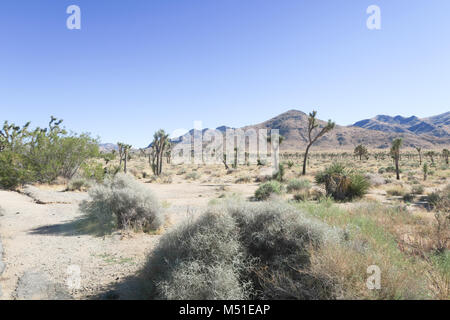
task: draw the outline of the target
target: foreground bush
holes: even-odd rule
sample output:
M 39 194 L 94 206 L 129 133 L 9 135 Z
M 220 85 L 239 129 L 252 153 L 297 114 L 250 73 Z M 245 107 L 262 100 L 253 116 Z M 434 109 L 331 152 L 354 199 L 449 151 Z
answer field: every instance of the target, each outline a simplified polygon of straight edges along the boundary
M 265 200 L 266 200 L 273 194 L 281 194 L 282 192 L 282 185 L 277 181 L 272 180 L 274 181 L 269 181 L 265 183 L 261 184 L 255 192 L 255 199 L 260 201 Z
M 360 198 L 365 195 L 370 187 L 370 182 L 361 174 L 345 167 L 345 165 L 338 163 L 334 163 L 329 167 L 316 175 L 315 179 L 318 184 L 324 184 L 328 196 L 332 196 L 336 200 L 352 200 L 355 198 Z
M 272 203 L 249 204 L 238 202 L 232 202 L 227 204 L 210 207 L 207 212 L 195 221 L 188 221 L 162 237 L 158 246 L 151 255 L 142 275 L 144 279 L 146 297 L 152 299 L 317 299 L 329 299 L 335 296 L 333 283 L 325 277 L 309 274 L 310 252 L 311 248 L 317 248 L 328 242 L 337 244 L 340 240 L 340 233 L 325 224 L 307 217 L 287 204 Z
M 132 228 L 137 230 L 150 231 L 158 229 L 164 222 L 163 215 L 160 207 L 156 199 L 150 191 L 134 179 L 132 176 L 120 173 L 112 178 L 105 179 L 104 183 L 91 188 L 89 192 L 90 200 L 82 203 L 80 207 L 81 211 L 90 217 L 96 219 L 105 230 L 122 229 Z

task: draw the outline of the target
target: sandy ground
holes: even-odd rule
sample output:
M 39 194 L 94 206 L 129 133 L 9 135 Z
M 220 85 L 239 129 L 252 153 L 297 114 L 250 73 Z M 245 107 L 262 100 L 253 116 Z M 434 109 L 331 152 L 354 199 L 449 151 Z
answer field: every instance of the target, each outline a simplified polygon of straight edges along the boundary
M 118 233 L 104 237 L 93 234 L 79 226 L 83 216 L 78 210 L 79 202 L 87 198 L 87 193 L 63 192 L 54 188 L 38 187 L 27 187 L 21 193 L 5 191 L 0 191 L 0 206 L 5 210 L 0 218 L 0 233 L 4 249 L 3 259 L 6 265 L 6 269 L 0 279 L 3 294 L 0 299 L 66 299 L 71 298 L 80 299 L 98 296 L 119 284 L 125 279 L 134 275 L 146 261 L 146 257 L 159 241 L 160 235 L 136 234 L 122 234 Z M 223 194 L 238 194 L 245 198 L 252 196 L 257 185 L 228 185 L 224 191 L 222 185 L 194 183 L 166 184 L 143 184 L 154 192 L 165 208 L 173 227 L 189 215 L 201 213 L 211 199 L 216 199 Z M 133 288 L 121 286 L 119 290 L 124 290 L 123 297 L 133 297 Z M 122 292 L 116 292 L 115 296 L 122 297 Z

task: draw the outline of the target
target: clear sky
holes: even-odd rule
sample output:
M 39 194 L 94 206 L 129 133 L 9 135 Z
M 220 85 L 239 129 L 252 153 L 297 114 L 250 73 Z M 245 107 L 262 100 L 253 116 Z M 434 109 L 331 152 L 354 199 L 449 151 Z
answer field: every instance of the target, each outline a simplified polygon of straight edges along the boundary
M 30 119 L 34 125 L 45 125 L 51 115 L 63 118 L 68 129 L 100 136 L 103 142 L 124 141 L 138 147 L 147 146 L 155 130 L 163 128 L 170 132 L 178 128 L 192 128 L 194 120 L 202 120 L 205 128 L 226 125 L 235 127 L 258 123 L 291 109 L 298 109 L 307 112 L 317 108 L 319 119 L 334 119 L 338 124 L 345 125 L 379 114 L 429 116 L 450 111 L 450 1 L 442 0 L 188 0 L 1 0 L 0 5 L 0 121 L 8 120 L 23 124 Z M 366 8 L 373 3 L 381 8 L 382 30 L 368 30 L 366 26 Z M 73 3 L 81 8 L 81 30 L 67 30 L 66 25 L 66 8 Z

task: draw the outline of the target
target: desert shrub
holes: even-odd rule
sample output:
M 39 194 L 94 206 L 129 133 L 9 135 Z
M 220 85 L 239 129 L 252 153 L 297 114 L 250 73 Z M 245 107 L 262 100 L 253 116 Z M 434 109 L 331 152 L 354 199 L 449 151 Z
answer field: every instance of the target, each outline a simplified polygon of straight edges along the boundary
M 260 185 L 256 191 L 255 192 L 255 199 L 260 201 L 265 200 L 266 200 L 273 194 L 281 194 L 282 192 L 282 185 L 277 181 L 269 181 Z
M 334 163 L 332 165 L 316 175 L 315 179 L 317 183 L 325 185 L 326 193 L 331 196 L 336 200 L 351 200 L 355 198 L 363 197 L 367 192 L 370 187 L 370 182 L 361 174 L 352 170 L 347 169 L 344 164 Z
M 102 164 L 100 163 L 90 162 L 86 162 L 81 165 L 81 175 L 85 178 L 90 180 L 94 180 L 99 183 L 103 182 L 103 181 L 105 177 L 105 169 L 104 169 Z
M 249 287 L 241 281 L 240 276 L 246 268 L 246 263 L 243 249 L 240 244 L 235 221 L 229 214 L 215 210 L 210 210 L 196 221 L 189 220 L 163 236 L 157 247 L 151 255 L 143 273 L 145 279 L 146 293 L 149 298 L 166 299 L 246 299 L 250 297 Z
M 356 173 L 352 173 L 350 177 L 351 182 L 348 188 L 347 194 L 347 198 L 351 199 L 363 197 L 367 192 L 370 187 L 370 183 L 363 175 Z
M 400 185 L 396 185 L 386 190 L 386 193 L 391 196 L 404 196 L 406 193 L 405 189 L 401 186 Z
M 408 203 L 413 202 L 414 198 L 414 194 L 410 193 L 407 193 L 403 195 L 403 201 L 408 202 Z
M 200 178 L 200 174 L 198 172 L 194 171 L 191 172 L 186 174 L 185 177 L 188 180 L 196 180 Z
M 340 232 L 314 219 L 308 218 L 301 212 L 286 204 L 278 203 L 250 204 L 241 202 L 232 202 L 227 204 L 211 207 L 195 221 L 190 220 L 180 225 L 162 237 L 157 247 L 151 255 L 142 273 L 147 297 L 153 299 L 305 299 L 323 299 L 335 297 L 333 285 L 324 277 L 309 274 L 309 249 L 317 248 L 328 242 L 338 243 L 342 240 Z
M 250 176 L 242 176 L 237 179 L 236 179 L 235 183 L 237 184 L 246 183 L 250 183 L 252 179 Z
M 27 167 L 26 160 L 23 155 L 9 151 L 10 150 L 5 150 L 0 153 L 0 188 L 9 189 L 13 189 L 28 182 L 34 181 L 34 173 L 31 168 Z
M 412 187 L 412 189 L 411 193 L 414 194 L 419 194 L 419 195 L 424 193 L 424 187 L 421 185 L 416 185 Z
M 67 187 L 67 191 L 83 191 L 88 190 L 91 186 L 91 182 L 87 180 L 84 178 L 75 178 L 70 180 Z
M 286 163 L 289 169 L 290 169 L 294 166 L 294 162 L 292 160 L 288 160 L 290 161 L 286 161 L 288 162 Z
M 157 200 L 150 191 L 138 182 L 130 175 L 119 173 L 113 177 L 105 179 L 104 183 L 92 187 L 89 192 L 90 200 L 84 201 L 80 206 L 81 211 L 91 218 L 97 220 L 104 230 L 123 229 L 132 228 L 138 230 L 149 231 L 158 229 L 163 224 L 164 220 L 162 212 Z
M 304 179 L 293 179 L 289 181 L 286 187 L 287 192 L 292 193 L 292 192 L 296 192 L 304 190 L 309 190 L 309 189 L 311 185 L 309 181 Z
M 450 211 L 450 185 L 448 185 L 441 191 L 435 191 L 428 195 L 428 201 L 431 206 L 435 209 L 439 211 L 448 212 Z
M 369 182 L 371 186 L 378 186 L 386 184 L 386 179 L 381 176 L 374 174 L 370 173 L 367 173 L 365 176 L 365 177 Z
M 7 122 L 0 129 L 0 143 L 2 147 L 0 154 L 0 187 L 11 189 L 15 188 L 25 183 L 36 182 L 52 183 L 60 176 L 66 179 L 71 179 L 75 174 L 83 163 L 90 158 L 98 155 L 98 142 L 87 134 L 76 135 L 68 132 L 64 129 L 60 127 L 62 121 L 52 117 L 48 128 L 43 129 L 39 127 L 33 130 L 29 130 L 29 122 L 21 128 Z

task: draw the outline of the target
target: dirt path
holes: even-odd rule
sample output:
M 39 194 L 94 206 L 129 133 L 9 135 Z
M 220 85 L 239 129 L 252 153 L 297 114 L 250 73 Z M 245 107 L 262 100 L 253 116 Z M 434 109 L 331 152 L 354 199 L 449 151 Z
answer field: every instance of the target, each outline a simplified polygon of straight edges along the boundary
M 87 197 L 87 194 L 66 192 L 44 188 L 27 188 L 24 195 L 16 192 L 0 191 L 0 206 L 5 210 L 0 218 L 0 233 L 4 249 L 3 259 L 7 267 L 0 279 L 3 295 L 0 299 L 66 299 L 70 298 L 81 299 L 97 295 L 136 273 L 145 262 L 148 254 L 157 243 L 160 236 L 144 234 L 132 234 L 124 237 L 118 233 L 104 237 L 89 232 L 85 227 L 81 227 L 82 215 L 78 210 L 78 203 Z M 227 187 L 225 192 L 219 185 L 197 184 L 178 184 L 164 185 L 144 184 L 152 190 L 165 207 L 171 221 L 175 225 L 191 214 L 201 212 L 208 202 L 224 193 L 236 193 L 246 197 L 252 195 L 256 187 L 234 185 Z M 124 296 L 133 297 L 132 292 L 125 292 Z M 133 290 L 127 287 L 122 290 Z

